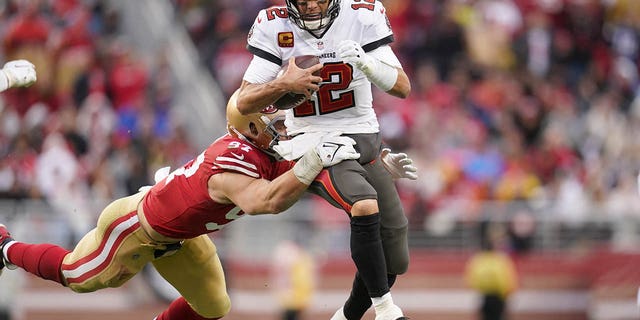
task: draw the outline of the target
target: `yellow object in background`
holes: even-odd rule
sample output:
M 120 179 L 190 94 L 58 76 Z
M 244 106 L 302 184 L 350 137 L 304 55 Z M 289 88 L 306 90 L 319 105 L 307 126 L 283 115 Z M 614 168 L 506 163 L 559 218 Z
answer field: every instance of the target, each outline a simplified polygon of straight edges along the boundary
M 465 277 L 469 286 L 475 290 L 483 294 L 497 294 L 505 298 L 517 288 L 517 279 L 515 267 L 509 256 L 502 252 L 490 251 L 482 251 L 473 256 L 467 265 Z

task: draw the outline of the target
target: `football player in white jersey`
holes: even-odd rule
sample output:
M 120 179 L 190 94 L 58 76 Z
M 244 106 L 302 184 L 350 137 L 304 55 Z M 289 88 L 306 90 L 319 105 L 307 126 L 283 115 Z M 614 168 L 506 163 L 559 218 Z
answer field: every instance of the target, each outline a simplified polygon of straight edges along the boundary
M 309 99 L 286 113 L 286 126 L 293 139 L 280 143 L 275 149 L 286 159 L 296 159 L 327 134 L 338 132 L 357 141 L 356 148 L 361 155 L 360 160 L 346 161 L 330 168 L 322 183 L 313 183 L 310 189 L 347 212 L 351 218 L 351 254 L 357 268 L 351 294 L 345 305 L 336 312 L 332 319 L 359 319 L 373 303 L 376 313 L 376 320 L 389 320 L 404 319 L 401 309 L 393 303 L 389 289 L 398 275 L 407 271 L 409 261 L 407 237 L 407 221 L 391 176 L 384 169 L 384 162 L 378 159 L 382 145 L 377 118 L 372 105 L 372 84 L 389 94 L 401 98 L 407 97 L 411 89 L 409 80 L 396 56 L 389 45 L 393 40 L 393 34 L 383 4 L 375 0 L 286 0 L 286 7 L 270 7 L 259 12 L 248 36 L 248 50 L 255 55 L 244 75 L 237 103 L 240 111 L 246 114 L 258 111 L 290 92 L 305 94 Z M 303 55 L 316 55 L 321 63 L 306 69 L 296 68 L 294 57 Z M 280 75 L 281 66 L 288 61 L 290 66 Z M 319 76 L 312 75 L 316 70 L 320 72 Z

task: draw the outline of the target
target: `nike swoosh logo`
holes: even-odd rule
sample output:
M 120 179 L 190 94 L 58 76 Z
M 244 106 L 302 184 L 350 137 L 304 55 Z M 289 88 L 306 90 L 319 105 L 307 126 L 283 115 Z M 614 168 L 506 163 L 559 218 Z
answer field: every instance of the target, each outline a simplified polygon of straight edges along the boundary
M 333 160 L 337 152 L 340 147 L 344 146 L 345 145 L 341 144 L 330 142 L 324 142 L 323 145 L 323 147 L 333 147 L 334 149 L 333 153 L 331 156 L 331 160 Z
M 232 152 L 231 153 L 232 155 L 239 160 L 244 160 L 244 154 L 240 155 L 236 154 Z

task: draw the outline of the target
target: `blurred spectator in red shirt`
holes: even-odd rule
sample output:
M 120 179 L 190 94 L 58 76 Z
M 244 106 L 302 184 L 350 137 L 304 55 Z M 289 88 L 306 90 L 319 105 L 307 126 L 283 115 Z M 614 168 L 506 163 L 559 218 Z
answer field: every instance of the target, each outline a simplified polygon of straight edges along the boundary
M 8 104 L 15 106 L 20 115 L 24 114 L 31 105 L 44 97 L 50 97 L 54 79 L 54 58 L 50 47 L 49 38 L 54 27 L 39 9 L 42 2 L 38 0 L 26 0 L 16 2 L 17 13 L 11 18 L 2 42 L 6 60 L 25 59 L 33 63 L 38 71 L 38 80 L 32 87 L 13 90 L 3 93 Z
M 148 84 L 148 72 L 144 62 L 137 58 L 132 50 L 125 40 L 121 39 L 113 42 L 109 50 L 111 62 L 108 72 L 108 78 L 107 82 L 111 99 L 114 107 L 117 112 L 121 113 L 127 110 L 137 111 L 147 104 L 146 97 L 146 91 Z

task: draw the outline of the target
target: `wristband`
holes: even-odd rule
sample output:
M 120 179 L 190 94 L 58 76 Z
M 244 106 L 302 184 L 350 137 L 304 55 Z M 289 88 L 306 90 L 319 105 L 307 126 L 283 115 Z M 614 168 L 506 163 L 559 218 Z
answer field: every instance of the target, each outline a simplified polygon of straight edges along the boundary
M 390 90 L 394 87 L 397 80 L 398 74 L 397 68 L 387 64 L 375 58 L 371 57 L 372 65 L 367 67 L 362 70 L 369 80 L 369 81 L 375 85 L 379 88 L 386 92 Z
M 312 149 L 304 154 L 296 163 L 293 168 L 294 174 L 299 181 L 306 185 L 310 185 L 317 175 L 321 172 L 323 168 L 322 161 L 316 152 Z

